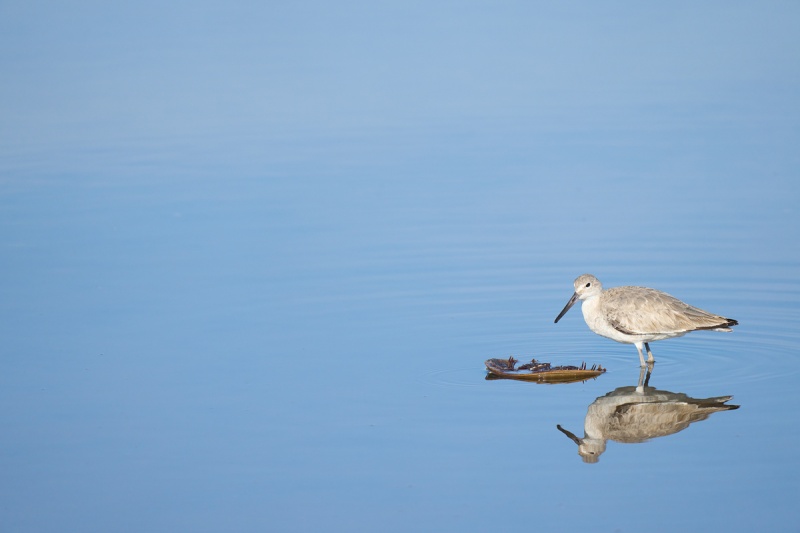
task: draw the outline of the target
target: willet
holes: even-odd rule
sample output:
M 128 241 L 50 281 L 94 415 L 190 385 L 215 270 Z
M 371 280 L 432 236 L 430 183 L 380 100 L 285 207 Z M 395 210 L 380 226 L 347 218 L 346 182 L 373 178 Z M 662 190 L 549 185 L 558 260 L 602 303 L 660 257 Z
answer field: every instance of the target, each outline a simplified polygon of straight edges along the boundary
M 638 350 L 641 366 L 645 366 L 642 348 L 647 349 L 649 365 L 654 361 L 648 342 L 678 337 L 695 330 L 731 331 L 730 327 L 739 324 L 736 320 L 713 314 L 685 303 L 670 295 L 651 288 L 631 286 L 616 287 L 604 290 L 600 281 L 592 274 L 583 274 L 574 281 L 575 292 L 564 308 L 555 319 L 556 324 L 578 300 L 582 300 L 582 312 L 586 323 L 593 332 L 621 343 L 634 344 Z

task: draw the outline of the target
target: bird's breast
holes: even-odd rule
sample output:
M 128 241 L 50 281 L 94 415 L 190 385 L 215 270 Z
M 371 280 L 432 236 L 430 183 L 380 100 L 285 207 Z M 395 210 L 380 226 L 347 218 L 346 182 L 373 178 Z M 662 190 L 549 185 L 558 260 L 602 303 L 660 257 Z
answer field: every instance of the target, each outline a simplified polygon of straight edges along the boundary
M 586 323 L 591 331 L 601 336 L 623 343 L 632 343 L 639 340 L 633 336 L 625 334 L 613 327 L 601 305 L 600 299 L 596 297 L 585 300 L 582 304 L 582 311 Z

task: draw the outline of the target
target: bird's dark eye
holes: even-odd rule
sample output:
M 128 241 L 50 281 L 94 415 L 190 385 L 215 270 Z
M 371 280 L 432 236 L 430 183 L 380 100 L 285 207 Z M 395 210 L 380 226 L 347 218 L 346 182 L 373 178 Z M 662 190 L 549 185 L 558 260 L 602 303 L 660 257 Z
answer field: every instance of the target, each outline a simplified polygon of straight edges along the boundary
M 590 282 L 586 284 L 585 287 L 587 288 L 591 286 L 591 283 Z

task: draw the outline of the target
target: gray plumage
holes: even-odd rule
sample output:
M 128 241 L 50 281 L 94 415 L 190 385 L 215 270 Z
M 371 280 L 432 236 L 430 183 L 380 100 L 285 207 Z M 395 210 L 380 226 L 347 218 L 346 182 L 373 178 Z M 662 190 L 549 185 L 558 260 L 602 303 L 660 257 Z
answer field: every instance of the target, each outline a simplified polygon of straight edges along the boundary
M 649 365 L 654 361 L 648 342 L 681 336 L 691 331 L 708 330 L 731 332 L 731 327 L 739 324 L 736 320 L 712 313 L 690 305 L 666 293 L 651 288 L 632 286 L 615 287 L 604 291 L 600 281 L 592 274 L 584 274 L 576 279 L 574 283 L 575 293 L 555 320 L 556 324 L 577 301 L 582 301 L 582 310 L 585 321 L 591 330 L 600 335 L 622 343 L 634 344 L 639 354 L 641 365 L 645 366 L 642 348 L 647 349 Z

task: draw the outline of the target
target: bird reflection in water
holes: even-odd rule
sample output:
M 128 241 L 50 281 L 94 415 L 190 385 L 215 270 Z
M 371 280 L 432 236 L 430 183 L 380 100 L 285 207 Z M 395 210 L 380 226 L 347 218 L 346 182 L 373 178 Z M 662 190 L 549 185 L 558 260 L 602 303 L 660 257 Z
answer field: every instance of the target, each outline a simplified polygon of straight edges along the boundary
M 685 394 L 658 390 L 648 386 L 650 371 L 643 368 L 640 373 L 638 385 L 618 388 L 604 396 L 598 398 L 589 406 L 584 425 L 584 437 L 580 438 L 557 424 L 557 428 L 578 445 L 578 452 L 585 463 L 596 463 L 606 448 L 607 441 L 611 440 L 622 443 L 640 443 L 653 438 L 674 434 L 686 429 L 691 423 L 707 419 L 712 413 L 723 411 L 738 409 L 739 405 L 725 405 L 733 396 L 725 396 L 701 399 L 691 398 Z

